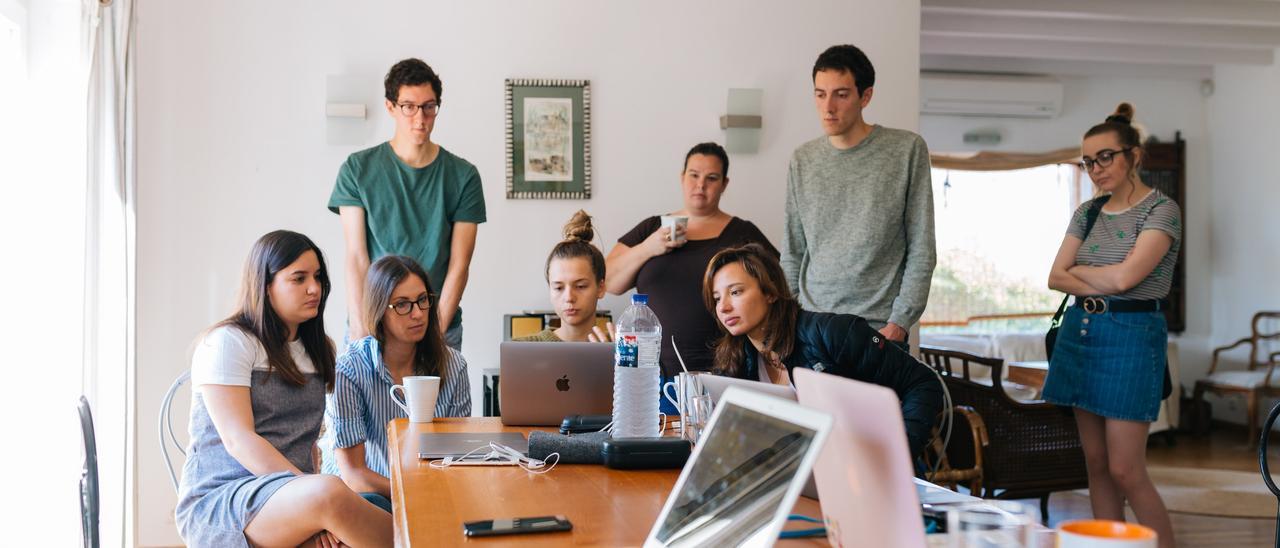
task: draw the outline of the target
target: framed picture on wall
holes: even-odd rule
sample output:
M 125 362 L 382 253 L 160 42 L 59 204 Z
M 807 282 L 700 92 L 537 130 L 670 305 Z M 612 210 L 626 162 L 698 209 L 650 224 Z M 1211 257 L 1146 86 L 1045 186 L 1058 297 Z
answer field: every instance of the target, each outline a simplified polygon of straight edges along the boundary
M 591 195 L 590 137 L 590 86 L 588 80 L 522 79 L 507 79 L 505 83 L 506 137 L 506 193 L 508 199 L 588 199 Z

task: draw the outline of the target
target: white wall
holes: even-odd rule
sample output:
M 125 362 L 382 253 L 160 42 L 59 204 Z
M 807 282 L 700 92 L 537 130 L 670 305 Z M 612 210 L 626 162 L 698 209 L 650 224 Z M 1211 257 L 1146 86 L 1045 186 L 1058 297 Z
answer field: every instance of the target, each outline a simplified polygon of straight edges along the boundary
M 1104 77 L 1060 76 L 1064 86 L 1064 102 L 1061 116 L 1048 120 L 979 118 L 921 115 L 920 128 L 932 152 L 967 152 L 981 149 L 1017 152 L 1040 152 L 1079 145 L 1082 133 L 1111 113 L 1119 102 L 1128 101 L 1135 105 L 1137 122 L 1145 126 L 1150 133 L 1164 141 L 1172 141 L 1177 130 L 1187 142 L 1187 198 L 1182 205 L 1185 219 L 1184 249 L 1187 278 L 1187 330 L 1177 337 L 1182 381 L 1189 386 L 1205 372 L 1208 342 L 1213 329 L 1210 321 L 1211 293 L 1216 281 L 1210 267 L 1211 245 L 1217 243 L 1217 237 L 1210 239 L 1211 218 L 1221 218 L 1210 207 L 1211 195 L 1220 179 L 1210 168 L 1210 134 L 1220 137 L 1222 133 L 1210 131 L 1207 101 L 1200 93 L 1200 82 L 1196 80 L 1170 80 Z M 997 146 L 976 146 L 963 143 L 962 134 L 976 129 L 995 130 L 1003 135 L 1003 141 Z M 1058 246 L 1056 241 L 1045 245 Z
M 174 498 L 155 452 L 153 422 L 162 391 L 187 364 L 189 344 L 201 329 L 228 313 L 240 265 L 254 238 L 277 227 L 298 230 L 316 238 L 337 273 L 343 247 L 338 220 L 324 208 L 340 162 L 356 148 L 325 145 L 324 90 L 326 75 L 367 74 L 371 103 L 381 96 L 381 76 L 393 62 L 410 55 L 425 58 L 444 77 L 443 109 L 436 127 L 435 140 L 477 165 L 484 181 L 489 222 L 482 226 L 466 297 L 464 353 L 470 362 L 477 412 L 481 368 L 496 367 L 502 313 L 548 306 L 541 266 L 563 223 L 578 207 L 594 214 L 608 246 L 642 217 L 679 208 L 678 174 L 685 150 L 698 141 L 724 139 L 717 122 L 729 87 L 764 88 L 764 127 L 759 154 L 733 156 L 724 209 L 756 222 L 775 243 L 781 234 L 785 170 L 791 149 L 820 132 L 811 103 L 810 70 L 816 55 L 829 44 L 855 42 L 867 51 L 879 70 L 876 98 L 867 114 L 871 121 L 908 129 L 917 127 L 919 2 L 894 0 L 820 1 L 797 7 L 765 1 L 652 2 L 376 2 L 185 2 L 141 2 L 138 26 L 139 182 L 138 348 L 139 540 L 143 546 L 178 542 L 170 516 Z M 503 79 L 512 77 L 584 78 L 592 81 L 594 197 L 588 201 L 509 201 L 504 198 Z M 341 297 L 330 299 L 326 317 L 331 335 L 340 339 L 344 315 Z M 370 146 L 390 135 L 391 123 L 377 110 Z M 624 301 L 610 297 L 605 305 L 620 313 Z M 333 295 L 346 291 L 339 274 Z
M 1276 162 L 1280 144 L 1280 107 L 1274 99 L 1280 95 L 1280 64 L 1267 67 L 1216 67 L 1215 72 L 1216 92 L 1209 101 L 1210 129 L 1214 137 L 1212 144 L 1212 254 L 1210 258 L 1213 283 L 1212 307 L 1204 311 L 1213 320 L 1213 345 L 1222 345 L 1248 335 L 1251 316 L 1257 311 L 1280 309 L 1280 195 L 1280 166 Z M 1238 397 L 1214 406 L 1214 416 L 1242 417 L 1242 406 Z M 1273 401 L 1260 405 L 1263 418 Z M 1242 363 L 1248 357 L 1242 354 L 1231 357 Z M 1208 361 L 1202 363 L 1202 372 L 1208 368 Z

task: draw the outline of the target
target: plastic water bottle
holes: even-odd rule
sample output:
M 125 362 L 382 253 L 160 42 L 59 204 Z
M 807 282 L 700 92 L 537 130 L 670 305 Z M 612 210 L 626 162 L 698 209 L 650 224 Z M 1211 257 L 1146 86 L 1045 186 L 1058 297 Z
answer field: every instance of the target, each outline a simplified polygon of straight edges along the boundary
M 632 304 L 623 312 L 616 326 L 613 414 L 613 437 L 658 437 L 660 356 L 662 332 L 660 323 L 656 315 L 647 305 L 648 297 L 644 294 L 634 294 L 632 298 Z

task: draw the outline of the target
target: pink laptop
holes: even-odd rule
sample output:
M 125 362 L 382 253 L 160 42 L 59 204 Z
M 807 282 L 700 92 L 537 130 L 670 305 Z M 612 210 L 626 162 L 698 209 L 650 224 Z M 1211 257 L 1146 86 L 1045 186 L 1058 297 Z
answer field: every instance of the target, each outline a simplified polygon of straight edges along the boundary
M 834 427 L 813 468 L 829 540 L 834 547 L 872 546 L 924 547 L 926 543 L 920 503 L 917 495 L 899 401 L 892 389 L 795 367 L 793 375 L 800 403 L 809 408 L 830 413 L 835 419 Z

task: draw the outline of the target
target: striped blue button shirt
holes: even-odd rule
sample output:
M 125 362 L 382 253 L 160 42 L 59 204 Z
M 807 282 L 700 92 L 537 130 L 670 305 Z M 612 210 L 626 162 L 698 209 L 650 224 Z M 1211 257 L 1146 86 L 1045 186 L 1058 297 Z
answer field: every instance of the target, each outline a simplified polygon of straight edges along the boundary
M 395 383 L 382 361 L 379 343 L 374 337 L 369 336 L 350 344 L 346 352 L 337 359 L 333 394 L 328 394 L 325 416 L 325 435 L 320 444 L 323 455 L 322 472 L 336 475 L 340 473 L 332 449 L 350 447 L 360 443 L 365 443 L 365 463 L 370 470 L 384 476 L 389 476 L 386 425 L 391 419 L 408 417 L 406 413 L 392 401 L 388 391 Z M 467 365 L 462 355 L 452 348 L 444 347 L 449 354 L 442 368 L 442 381 L 435 411 L 437 417 L 471 416 L 471 399 Z

